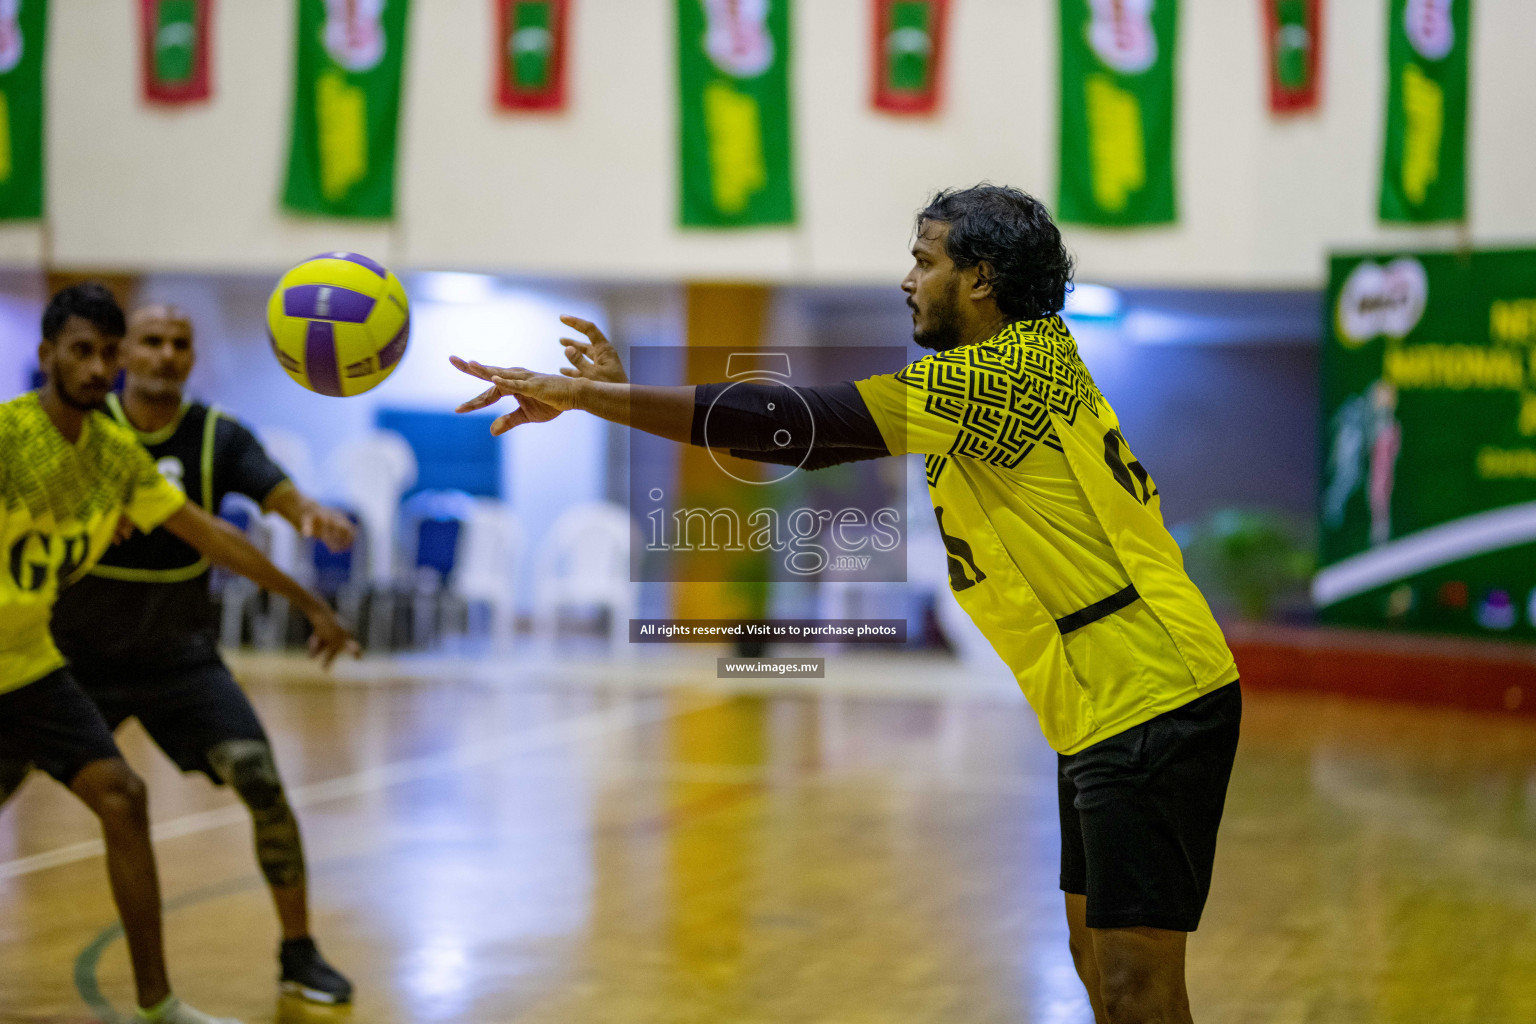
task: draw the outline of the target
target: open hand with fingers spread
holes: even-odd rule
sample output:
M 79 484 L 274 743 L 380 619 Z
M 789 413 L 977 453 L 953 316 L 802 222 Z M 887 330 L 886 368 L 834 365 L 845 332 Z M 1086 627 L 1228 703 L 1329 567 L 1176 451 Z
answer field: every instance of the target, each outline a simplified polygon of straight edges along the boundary
M 560 368 L 560 372 L 567 376 L 611 383 L 628 383 L 628 378 L 618 353 L 600 329 L 592 322 L 573 316 L 565 315 L 560 318 L 562 322 L 586 336 L 586 342 L 570 338 L 561 338 L 566 358 L 573 366 Z
M 489 407 L 507 394 L 518 398 L 518 409 L 495 420 L 490 430 L 496 436 L 524 423 L 545 422 L 576 406 L 580 380 L 610 383 L 627 383 L 627 377 L 619 355 L 602 331 L 589 321 L 573 316 L 562 316 L 561 321 L 586 336 L 586 342 L 563 337 L 564 352 L 571 366 L 561 368 L 560 375 L 541 374 L 519 367 L 496 367 L 452 356 L 449 361 L 460 371 L 492 384 L 485 391 L 458 406 L 456 411 L 462 413 Z
M 449 361 L 460 371 L 492 383 L 490 388 L 457 407 L 456 412 L 470 412 L 493 404 L 506 394 L 518 398 L 518 409 L 496 419 L 491 426 L 491 434 L 499 435 L 523 423 L 545 422 L 576 406 L 579 380 L 556 375 L 541 374 L 518 367 L 492 367 L 451 356 Z

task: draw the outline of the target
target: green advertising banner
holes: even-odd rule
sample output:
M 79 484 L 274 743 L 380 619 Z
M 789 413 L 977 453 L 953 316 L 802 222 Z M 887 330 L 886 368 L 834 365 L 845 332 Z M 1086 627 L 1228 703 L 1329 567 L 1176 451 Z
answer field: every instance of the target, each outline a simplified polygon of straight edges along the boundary
M 1320 569 L 1313 583 L 1313 598 L 1327 622 L 1536 638 L 1536 250 L 1492 252 L 1336 256 L 1331 262 L 1326 339 L 1322 362 Z
M 678 62 L 680 113 L 680 222 L 685 226 L 734 227 L 793 223 L 795 218 L 789 89 L 790 47 L 790 0 L 677 0 Z
M 1465 218 L 1465 181 L 1470 0 L 1390 0 L 1388 30 L 1388 100 L 1379 211 L 1380 219 L 1391 222 L 1457 221 Z
M 298 212 L 341 217 L 387 218 L 393 215 L 397 132 L 408 0 L 375 0 L 370 4 L 333 0 L 298 0 L 298 37 L 289 165 L 283 199 L 285 207 Z
M 1174 152 L 1174 69 L 1177 16 L 1177 0 L 1060 0 L 1061 70 L 1058 215 L 1062 221 L 1115 226 L 1168 223 L 1176 219 Z
M 43 131 L 44 117 L 44 93 L 43 76 L 47 14 L 46 0 L 20 0 L 0 6 L 0 220 L 35 219 L 42 217 L 44 186 Z

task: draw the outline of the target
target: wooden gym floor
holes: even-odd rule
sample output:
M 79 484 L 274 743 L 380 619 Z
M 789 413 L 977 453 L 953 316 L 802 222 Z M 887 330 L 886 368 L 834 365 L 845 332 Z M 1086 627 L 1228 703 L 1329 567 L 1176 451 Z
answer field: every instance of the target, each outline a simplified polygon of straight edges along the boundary
M 275 922 L 253 861 L 243 809 L 198 777 L 181 777 L 133 725 L 122 736 L 125 752 L 150 782 L 174 984 L 199 1007 L 259 1022 L 630 1024 L 906 1024 L 912 1022 L 1071 1024 L 1092 1019 L 1068 959 L 1058 890 L 1054 763 L 1026 705 L 1004 678 L 981 679 L 942 659 L 831 653 L 821 682 L 717 682 L 712 652 L 692 648 L 628 664 L 418 661 L 350 664 L 330 679 L 295 660 L 243 658 L 237 665 L 269 727 L 306 833 L 317 934 L 325 951 L 358 984 L 350 1011 L 311 1010 L 276 998 Z M 1529 1024 L 1536 1012 L 1536 720 L 1250 690 L 1209 908 L 1189 950 L 1192 1003 L 1201 1022 Z M 25 1024 L 113 1020 L 132 1006 L 127 971 L 91 817 L 52 781 L 36 774 L 0 816 L 0 1022 Z

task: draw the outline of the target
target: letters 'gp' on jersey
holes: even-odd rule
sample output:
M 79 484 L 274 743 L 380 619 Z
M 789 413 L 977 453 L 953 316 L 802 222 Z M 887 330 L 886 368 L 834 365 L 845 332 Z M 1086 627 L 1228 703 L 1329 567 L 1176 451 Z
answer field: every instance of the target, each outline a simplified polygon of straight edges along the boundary
M 924 453 L 927 481 L 949 558 L 951 590 L 1018 679 L 1052 748 L 1069 754 L 1180 706 L 1238 677 L 1234 660 L 1208 605 L 1183 568 L 1182 554 L 1163 524 L 1156 485 L 1125 444 L 1116 415 L 1095 386 L 1062 319 L 1051 317 L 1012 324 L 987 341 L 923 357 L 896 373 L 856 382 L 892 454 Z M 1141 599 L 1071 631 L 1056 621 L 1104 600 L 1133 584 Z
M 50 611 L 60 590 L 90 569 L 111 544 L 121 513 L 143 531 L 155 529 L 182 506 L 186 498 L 159 474 L 153 462 L 132 434 L 101 413 L 87 414 L 78 441 L 72 446 L 52 423 L 34 391 L 0 405 L 0 614 L 0 693 L 16 689 L 46 675 L 65 664 L 49 632 Z

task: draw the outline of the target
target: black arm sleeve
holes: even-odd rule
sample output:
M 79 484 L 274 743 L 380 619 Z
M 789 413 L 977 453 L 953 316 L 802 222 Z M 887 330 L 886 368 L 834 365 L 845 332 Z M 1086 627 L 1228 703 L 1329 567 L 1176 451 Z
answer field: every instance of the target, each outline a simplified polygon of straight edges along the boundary
M 216 429 L 216 455 L 218 462 L 217 480 L 219 493 L 238 492 L 261 504 L 273 490 L 287 479 L 286 473 L 273 462 L 255 436 L 240 423 L 227 417 L 222 417 Z
M 762 452 L 731 448 L 730 455 L 745 460 L 799 467 L 808 471 L 818 470 L 845 463 L 887 457 L 890 453 L 883 448 L 879 449 L 844 447 L 834 447 L 817 445 L 814 450 L 809 452 L 804 448 L 788 448 L 773 452 Z
M 695 403 L 690 440 L 694 445 L 730 449 L 736 454 L 759 461 L 799 464 L 809 447 L 814 449 L 806 467 L 890 454 L 868 407 L 852 382 L 806 387 L 746 382 L 703 384 L 695 389 Z M 869 453 L 859 457 L 846 453 L 823 463 L 823 449 L 853 449 Z

